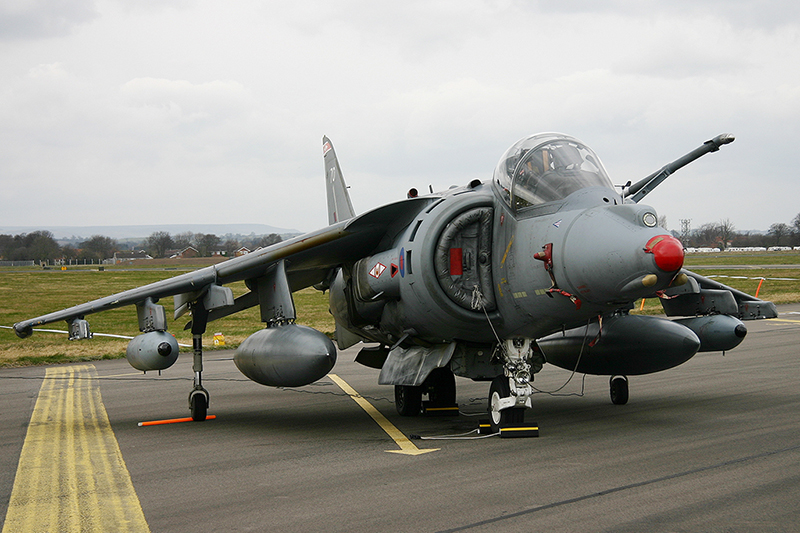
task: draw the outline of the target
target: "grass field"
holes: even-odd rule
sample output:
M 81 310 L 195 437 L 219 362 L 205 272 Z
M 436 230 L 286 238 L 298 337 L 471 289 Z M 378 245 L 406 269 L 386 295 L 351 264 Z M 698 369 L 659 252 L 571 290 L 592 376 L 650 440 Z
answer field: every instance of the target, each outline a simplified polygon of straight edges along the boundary
M 699 253 L 689 254 L 686 256 L 685 267 L 691 270 L 692 265 L 796 265 L 800 264 L 800 251 L 785 251 L 783 252 L 747 252 L 713 253 Z
M 63 270 L 0 268 L 0 325 L 9 326 L 20 320 L 41 315 L 125 290 L 171 277 L 202 265 L 171 262 L 154 269 L 138 270 L 128 267 L 84 268 L 74 267 Z M 751 254 L 694 254 L 686 257 L 686 265 L 720 265 L 713 269 L 703 269 L 698 273 L 750 294 L 755 294 L 761 278 L 765 278 L 758 297 L 778 303 L 800 302 L 800 269 L 724 268 L 731 265 L 800 265 L 800 252 L 760 253 Z M 0 366 L 15 366 L 123 357 L 128 340 L 103 337 L 96 337 L 90 341 L 69 341 L 66 334 L 36 332 L 30 339 L 20 340 L 10 329 L 0 329 Z M 227 348 L 238 346 L 245 338 L 262 327 L 257 306 L 209 324 L 204 341 L 212 349 L 212 335 L 218 332 L 224 334 Z M 329 334 L 334 331 L 334 323 L 328 309 L 327 295 L 310 288 L 294 293 L 298 322 Z M 93 332 L 133 336 L 139 334 L 136 313 L 132 306 L 96 314 L 88 317 Z M 182 329 L 191 318 L 188 314 L 175 322 L 171 321 L 173 310 L 172 297 L 158 303 L 165 306 L 171 331 L 183 344 L 191 344 L 191 334 Z M 663 311 L 658 299 L 648 299 L 640 312 L 641 301 L 635 303 L 635 313 L 658 314 Z M 247 292 L 244 282 L 230 285 L 236 297 Z M 44 326 L 48 329 L 66 330 L 66 322 Z M 148 262 L 148 266 L 160 266 Z
M 175 276 L 177 270 L 136 270 L 108 269 L 99 272 L 96 266 L 92 269 L 82 268 L 44 271 L 40 269 L 0 269 L 0 325 L 9 326 L 20 320 L 41 315 L 149 283 Z M 21 341 L 10 329 L 0 329 L 0 366 L 13 366 L 124 357 L 128 340 L 104 337 L 96 337 L 89 341 L 69 341 L 66 334 L 37 332 L 30 338 Z M 238 346 L 245 338 L 263 327 L 257 306 L 211 323 L 204 338 L 204 344 L 213 349 L 212 336 L 218 332 L 225 336 L 226 348 Z M 327 295 L 310 288 L 293 294 L 298 316 L 297 322 L 330 334 L 335 330 L 333 320 L 328 311 Z M 87 316 L 93 332 L 133 336 L 139 334 L 137 316 L 134 306 L 130 306 Z M 158 302 L 165 306 L 171 333 L 182 343 L 192 345 L 191 333 L 182 329 L 191 318 L 189 313 L 174 323 L 172 317 L 174 308 L 172 297 Z M 229 285 L 237 297 L 247 291 L 244 282 Z M 42 326 L 46 329 L 67 330 L 66 321 Z

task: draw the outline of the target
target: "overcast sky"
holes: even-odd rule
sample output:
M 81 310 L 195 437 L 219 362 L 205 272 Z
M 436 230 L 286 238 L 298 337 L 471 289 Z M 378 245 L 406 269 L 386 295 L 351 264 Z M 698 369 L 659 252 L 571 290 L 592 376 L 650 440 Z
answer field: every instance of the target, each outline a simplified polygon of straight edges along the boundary
M 790 222 L 800 211 L 800 134 L 800 3 L 793 1 L 554 1 L 406 0 L 402 2 L 296 0 L 291 2 L 170 0 L 2 0 L 0 14 L 0 226 L 210 223 L 260 223 L 306 231 L 327 225 L 321 144 L 323 134 L 333 140 L 358 213 L 404 197 L 409 187 L 441 189 L 477 178 L 488 179 L 504 150 L 520 138 L 541 131 L 561 131 L 581 139 L 598 153 L 616 184 L 639 179 L 723 131 L 736 134 L 736 142 L 678 172 L 645 199 L 677 230 L 681 218 L 691 218 L 693 227 L 729 218 L 738 230 L 767 229 L 772 222 Z

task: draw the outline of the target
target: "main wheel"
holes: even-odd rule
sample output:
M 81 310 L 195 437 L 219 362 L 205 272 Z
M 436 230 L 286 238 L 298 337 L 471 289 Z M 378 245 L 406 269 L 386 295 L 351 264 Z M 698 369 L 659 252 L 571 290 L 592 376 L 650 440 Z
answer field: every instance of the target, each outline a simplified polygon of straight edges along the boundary
M 610 379 L 610 397 L 613 404 L 618 405 L 623 405 L 627 403 L 629 396 L 628 379 L 624 376 L 612 376 Z
M 456 405 L 456 389 L 455 378 L 452 372 L 449 368 L 435 368 L 426 380 L 426 384 L 429 390 L 429 395 L 430 405 L 436 407 L 450 407 Z
M 191 394 L 190 401 L 191 416 L 194 421 L 205 421 L 207 416 L 208 404 L 208 399 L 205 394 L 199 392 Z
M 401 416 L 418 416 L 421 410 L 423 387 L 417 386 L 395 385 L 395 403 L 397 411 Z
M 509 378 L 502 376 L 498 376 L 493 379 L 490 387 L 489 396 L 489 404 L 488 409 L 490 417 L 490 424 L 493 432 L 499 432 L 500 428 L 524 423 L 524 414 L 525 408 L 514 407 L 501 410 L 499 408 L 500 399 L 511 396 L 510 391 Z

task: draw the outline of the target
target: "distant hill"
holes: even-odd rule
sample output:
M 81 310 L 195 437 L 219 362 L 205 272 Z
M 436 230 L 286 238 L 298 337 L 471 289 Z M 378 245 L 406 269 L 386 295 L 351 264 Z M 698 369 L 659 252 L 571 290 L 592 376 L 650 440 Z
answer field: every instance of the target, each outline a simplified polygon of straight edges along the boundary
M 281 235 L 296 234 L 301 233 L 294 229 L 280 228 L 262 224 L 165 224 L 163 225 L 136 225 L 114 226 L 0 226 L 0 234 L 7 234 L 14 235 L 45 230 L 51 232 L 56 240 L 78 238 L 87 239 L 95 235 L 100 235 L 119 240 L 124 239 L 143 239 L 158 231 L 165 231 L 173 235 L 186 232 L 210 234 L 221 236 L 229 234 L 250 235 L 265 235 L 276 233 Z

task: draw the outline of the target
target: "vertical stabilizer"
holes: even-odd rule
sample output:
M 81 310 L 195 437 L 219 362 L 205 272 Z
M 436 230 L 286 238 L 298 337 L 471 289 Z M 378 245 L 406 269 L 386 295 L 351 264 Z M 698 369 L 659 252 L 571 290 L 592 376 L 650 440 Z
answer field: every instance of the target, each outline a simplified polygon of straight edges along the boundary
M 347 188 L 332 144 L 327 137 L 323 137 L 323 149 L 328 210 L 329 224 L 332 224 L 353 218 L 355 214 Z

